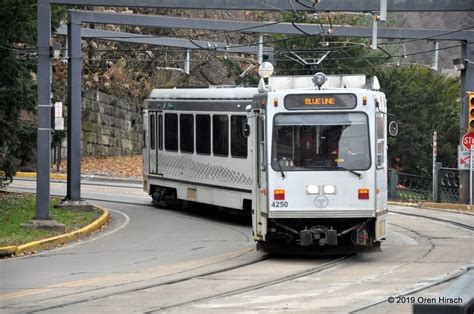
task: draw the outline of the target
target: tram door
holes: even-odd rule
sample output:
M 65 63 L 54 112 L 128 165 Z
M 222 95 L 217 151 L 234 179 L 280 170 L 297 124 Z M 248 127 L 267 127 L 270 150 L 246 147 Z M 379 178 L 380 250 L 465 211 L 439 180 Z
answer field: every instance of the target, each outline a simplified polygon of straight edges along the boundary
M 157 173 L 157 112 L 150 112 L 149 117 L 149 167 L 149 171 L 152 175 Z
M 267 202 L 268 204 L 267 179 L 267 164 L 266 160 L 267 158 L 266 147 L 265 116 L 264 112 L 256 115 L 255 138 L 255 142 L 256 152 L 255 156 L 256 182 L 256 186 L 255 190 L 256 194 L 256 201 L 255 212 L 253 216 L 254 231 L 257 238 L 263 239 L 266 233 L 267 224 L 266 217 L 268 217 L 268 209 Z

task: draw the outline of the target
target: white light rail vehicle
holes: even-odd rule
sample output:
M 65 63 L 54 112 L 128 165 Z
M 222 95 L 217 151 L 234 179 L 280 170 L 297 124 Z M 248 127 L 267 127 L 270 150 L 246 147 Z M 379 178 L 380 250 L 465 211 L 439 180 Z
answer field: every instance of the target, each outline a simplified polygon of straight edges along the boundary
M 314 77 L 270 77 L 267 84 L 262 79 L 258 88 L 230 87 L 155 89 L 145 101 L 144 117 L 145 141 L 143 174 L 145 191 L 151 195 L 155 203 L 161 206 L 177 205 L 185 201 L 212 205 L 251 212 L 254 237 L 259 247 L 268 248 L 281 246 L 319 250 L 345 247 L 360 250 L 378 248 L 387 231 L 387 107 L 385 95 L 374 87 L 366 88 L 366 76 L 328 76 L 318 72 Z

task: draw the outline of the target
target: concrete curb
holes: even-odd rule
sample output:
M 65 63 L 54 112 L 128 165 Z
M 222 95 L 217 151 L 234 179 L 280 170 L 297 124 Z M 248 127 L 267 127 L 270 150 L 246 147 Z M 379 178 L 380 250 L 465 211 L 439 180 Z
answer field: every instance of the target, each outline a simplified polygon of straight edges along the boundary
M 139 184 L 144 183 L 142 179 L 135 177 L 112 177 L 101 175 L 81 175 L 81 181 L 104 181 L 113 182 L 130 183 L 134 183 Z M 15 177 L 22 178 L 36 178 L 38 173 L 33 172 L 17 172 Z M 67 180 L 67 174 L 57 173 L 50 173 L 50 180 Z
M 28 178 L 35 178 L 37 177 L 37 173 L 35 172 L 17 172 L 15 176 L 17 177 Z M 67 174 L 55 173 L 51 173 L 50 176 L 51 179 L 58 180 L 67 180 Z
M 17 247 L 15 246 L 8 246 L 6 247 L 0 247 L 0 257 L 10 256 L 14 254 Z
M 90 224 L 78 230 L 69 233 L 24 244 L 18 246 L 0 247 L 0 257 L 8 256 L 13 255 L 17 256 L 23 254 L 27 252 L 35 252 L 56 247 L 60 245 L 74 241 L 83 238 L 100 229 L 109 221 L 110 217 L 109 211 L 105 208 L 94 205 L 94 207 L 101 209 L 103 213 L 99 218 Z

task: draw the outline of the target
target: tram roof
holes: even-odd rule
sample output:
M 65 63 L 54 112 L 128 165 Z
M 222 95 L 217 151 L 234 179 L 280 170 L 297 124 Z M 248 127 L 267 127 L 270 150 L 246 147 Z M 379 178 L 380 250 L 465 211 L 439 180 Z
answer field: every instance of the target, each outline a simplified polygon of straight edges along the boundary
M 149 100 L 170 99 L 252 99 L 254 95 L 258 93 L 257 87 L 210 87 L 208 88 L 184 88 L 162 89 L 155 89 L 151 92 L 149 96 Z

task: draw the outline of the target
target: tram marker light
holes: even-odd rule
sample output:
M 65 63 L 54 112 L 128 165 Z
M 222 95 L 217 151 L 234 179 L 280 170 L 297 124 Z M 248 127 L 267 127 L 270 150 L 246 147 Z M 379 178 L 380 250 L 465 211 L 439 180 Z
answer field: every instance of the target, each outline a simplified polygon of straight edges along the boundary
M 474 131 L 474 92 L 467 92 L 468 111 L 467 114 L 468 118 L 467 133 L 473 133 Z
M 310 185 L 306 186 L 306 193 L 310 195 L 315 194 L 319 194 L 319 186 L 317 185 Z
M 274 200 L 285 200 L 285 190 L 283 189 L 275 189 L 274 192 Z
M 358 199 L 363 200 L 368 200 L 369 198 L 369 189 L 358 189 Z
M 278 107 L 278 98 L 274 98 L 273 101 L 274 107 Z
M 367 100 L 368 100 L 367 96 L 363 96 L 362 98 L 362 102 L 364 106 L 367 105 Z
M 324 185 L 323 188 L 323 193 L 326 194 L 336 194 L 336 186 L 332 185 Z

